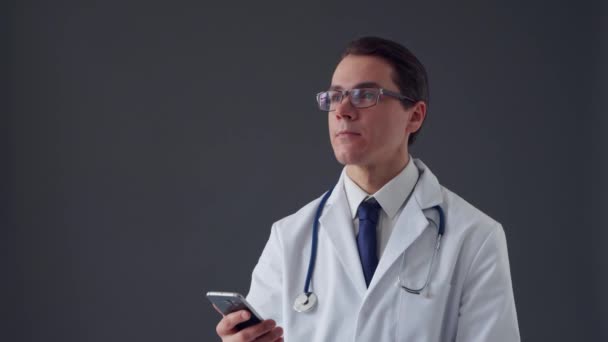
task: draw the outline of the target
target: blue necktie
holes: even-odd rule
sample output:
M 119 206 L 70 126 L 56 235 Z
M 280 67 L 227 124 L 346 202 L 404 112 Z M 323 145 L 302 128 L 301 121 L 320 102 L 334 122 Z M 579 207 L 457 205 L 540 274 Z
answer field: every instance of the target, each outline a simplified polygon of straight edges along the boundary
M 372 198 L 361 203 L 357 211 L 359 222 L 359 232 L 357 236 L 357 242 L 359 254 L 366 283 L 368 287 L 378 264 L 376 231 L 376 227 L 378 220 L 380 206 L 375 199 Z

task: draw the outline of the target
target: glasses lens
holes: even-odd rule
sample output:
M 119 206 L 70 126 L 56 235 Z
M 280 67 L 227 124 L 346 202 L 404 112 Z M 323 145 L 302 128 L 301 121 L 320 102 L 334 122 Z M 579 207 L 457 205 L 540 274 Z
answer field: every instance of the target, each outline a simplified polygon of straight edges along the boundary
M 354 107 L 363 108 L 374 106 L 377 102 L 379 97 L 379 89 L 371 88 L 356 88 L 348 91 L 348 96 L 351 103 Z M 317 101 L 320 109 L 324 111 L 331 111 L 335 110 L 335 107 L 342 102 L 344 94 L 341 91 L 331 90 L 317 94 Z
M 368 107 L 372 106 L 376 104 L 378 98 L 379 90 L 372 88 L 362 88 L 360 89 L 352 89 L 350 93 L 350 98 L 351 102 L 355 107 L 362 108 Z
M 317 95 L 317 101 L 320 109 L 324 111 L 329 111 L 330 107 L 330 97 L 328 93 L 329 92 L 322 92 L 318 94 Z
M 322 92 L 317 95 L 317 101 L 321 110 L 328 111 L 333 111 L 335 106 L 341 102 L 342 98 L 342 93 L 338 91 L 325 91 L 327 92 Z

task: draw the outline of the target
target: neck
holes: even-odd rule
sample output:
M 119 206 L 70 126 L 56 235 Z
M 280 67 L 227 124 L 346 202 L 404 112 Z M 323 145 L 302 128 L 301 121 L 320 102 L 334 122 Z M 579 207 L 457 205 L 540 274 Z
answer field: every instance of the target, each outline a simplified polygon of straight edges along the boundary
M 404 158 L 387 163 L 383 165 L 346 165 L 346 171 L 347 175 L 362 189 L 369 194 L 374 194 L 404 169 L 409 161 L 409 154 L 406 154 Z

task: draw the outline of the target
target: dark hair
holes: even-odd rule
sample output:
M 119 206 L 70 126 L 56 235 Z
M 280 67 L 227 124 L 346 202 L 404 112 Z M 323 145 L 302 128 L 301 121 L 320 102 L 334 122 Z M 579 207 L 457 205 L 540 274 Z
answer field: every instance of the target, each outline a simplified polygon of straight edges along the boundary
M 352 41 L 348 44 L 341 56 L 342 59 L 349 55 L 355 55 L 374 56 L 382 58 L 392 66 L 393 70 L 393 81 L 398 87 L 401 93 L 417 101 L 424 101 L 428 106 L 429 100 L 429 91 L 427 74 L 424 67 L 414 54 L 405 47 L 398 43 L 393 41 L 377 37 L 368 36 L 359 38 Z M 420 130 L 410 135 L 408 145 L 412 145 Z M 413 105 L 412 101 L 402 100 L 401 103 L 407 109 Z

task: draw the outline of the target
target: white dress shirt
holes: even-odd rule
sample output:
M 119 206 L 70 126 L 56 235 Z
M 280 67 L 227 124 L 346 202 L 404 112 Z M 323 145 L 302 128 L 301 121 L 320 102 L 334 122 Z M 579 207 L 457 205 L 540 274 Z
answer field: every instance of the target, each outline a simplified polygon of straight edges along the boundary
M 419 171 L 413 162 L 413 158 L 409 155 L 409 161 L 402 171 L 387 183 L 373 195 L 369 194 L 359 187 L 346 173 L 346 169 L 343 170 L 344 175 L 344 187 L 350 210 L 354 229 L 355 237 L 358 233 L 359 227 L 359 221 L 357 217 L 357 210 L 360 204 L 369 197 L 375 198 L 382 208 L 380 212 L 379 219 L 376 229 L 377 233 L 377 243 L 378 259 L 382 256 L 392 231 L 408 197 L 415 185 L 419 175 Z

